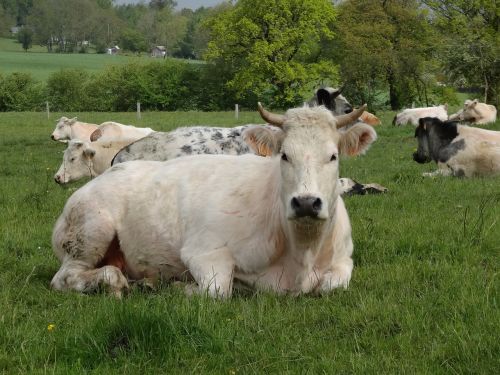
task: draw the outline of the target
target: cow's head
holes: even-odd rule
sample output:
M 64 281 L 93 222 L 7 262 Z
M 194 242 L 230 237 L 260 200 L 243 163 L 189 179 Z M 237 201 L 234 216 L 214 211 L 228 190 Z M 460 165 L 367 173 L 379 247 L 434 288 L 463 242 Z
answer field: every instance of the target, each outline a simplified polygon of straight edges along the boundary
M 427 163 L 433 160 L 438 162 L 440 155 L 440 150 L 451 142 L 458 134 L 456 121 L 442 121 L 434 117 L 425 117 L 419 119 L 419 124 L 414 132 L 418 142 L 418 146 L 417 150 L 413 155 L 414 160 L 419 163 Z
M 324 105 L 328 109 L 333 112 L 334 115 L 341 115 L 349 113 L 353 111 L 353 107 L 341 93 L 344 87 L 338 89 L 329 87 L 317 89 L 315 96 L 315 102 L 319 105 Z
M 85 142 L 78 140 L 72 140 L 68 142 L 68 146 L 63 155 L 63 161 L 60 167 L 54 177 L 55 182 L 59 184 L 64 184 L 86 177 L 91 177 L 95 174 L 93 168 L 93 159 L 95 155 L 95 150 L 89 142 Z
M 477 108 L 478 103 L 479 103 L 478 99 L 473 99 L 475 100 L 466 100 L 464 103 L 464 107 L 459 118 L 459 120 L 469 122 L 474 122 L 479 118 L 481 118 L 481 114 L 479 112 Z
M 282 132 L 274 132 L 263 127 L 255 127 L 244 131 L 243 138 L 256 153 L 262 153 L 262 149 L 280 158 L 281 185 L 280 194 L 285 210 L 286 218 L 297 223 L 314 220 L 317 222 L 332 218 L 339 193 L 338 185 L 339 165 L 339 155 L 356 155 L 364 152 L 376 138 L 376 133 L 373 128 L 365 124 L 357 124 L 342 132 L 337 129 L 352 123 L 362 114 L 366 107 L 365 105 L 349 114 L 336 117 L 325 107 L 306 107 L 287 110 L 286 115 L 278 115 L 266 111 L 259 103 L 259 111 L 263 119 L 270 124 L 281 128 Z
M 65 141 L 71 139 L 72 132 L 71 127 L 77 120 L 76 116 L 75 118 L 70 119 L 66 117 L 61 117 L 58 121 L 54 130 L 52 134 L 51 133 L 51 138 L 52 140 L 61 141 Z

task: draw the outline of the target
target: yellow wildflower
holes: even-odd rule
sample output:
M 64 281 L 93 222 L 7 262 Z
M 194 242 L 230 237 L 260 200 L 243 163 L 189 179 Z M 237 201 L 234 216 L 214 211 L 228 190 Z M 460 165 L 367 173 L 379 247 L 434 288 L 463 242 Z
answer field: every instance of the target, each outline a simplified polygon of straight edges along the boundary
M 54 330 L 55 328 L 55 324 L 50 324 L 47 326 L 47 330 L 50 332 Z

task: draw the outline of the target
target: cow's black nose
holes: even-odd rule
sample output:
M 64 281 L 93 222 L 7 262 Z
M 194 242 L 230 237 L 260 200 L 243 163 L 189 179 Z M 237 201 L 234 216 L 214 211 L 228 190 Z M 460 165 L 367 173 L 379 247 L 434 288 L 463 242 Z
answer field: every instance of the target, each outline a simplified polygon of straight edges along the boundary
M 347 106 L 344 111 L 345 114 L 351 113 L 353 110 L 354 109 L 350 106 Z
M 51 139 L 54 140 L 55 140 L 55 139 L 54 135 L 51 135 Z
M 291 206 L 295 213 L 297 217 L 317 217 L 322 207 L 322 201 L 320 198 L 308 196 L 302 197 L 293 197 L 291 201 Z
M 426 161 L 426 159 L 419 156 L 417 152 L 413 153 L 413 160 L 417 162 L 417 163 L 424 164 Z

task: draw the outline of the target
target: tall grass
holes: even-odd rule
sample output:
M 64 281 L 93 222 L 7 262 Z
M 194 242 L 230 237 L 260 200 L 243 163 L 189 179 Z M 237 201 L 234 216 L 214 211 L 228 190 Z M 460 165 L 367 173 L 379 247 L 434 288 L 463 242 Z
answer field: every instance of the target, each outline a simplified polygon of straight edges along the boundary
M 386 195 L 347 197 L 346 202 L 353 228 L 355 267 L 350 287 L 320 298 L 310 296 L 292 297 L 242 291 L 224 303 L 196 297 L 188 298 L 175 286 L 164 284 L 153 292 L 134 287 L 129 295 L 120 302 L 102 293 L 84 295 L 51 291 L 48 286 L 59 265 L 51 250 L 50 239 L 52 227 L 66 200 L 83 182 L 64 188 L 56 185 L 51 178 L 60 164 L 64 145 L 48 139 L 59 113 L 47 120 L 43 113 L 0 113 L 0 373 L 201 373 L 227 374 L 250 373 L 498 373 L 500 369 L 498 332 L 500 328 L 499 298 L 500 212 L 500 178 L 461 179 L 421 177 L 421 173 L 435 169 L 433 164 L 419 165 L 410 159 L 416 144 L 412 127 L 395 128 L 385 124 L 377 129 L 379 138 L 365 156 L 341 160 L 341 174 L 363 182 L 378 182 L 390 189 Z M 166 130 L 182 125 L 260 123 L 257 114 L 244 112 L 236 122 L 232 113 L 144 113 L 140 121 L 131 113 L 78 113 L 80 120 L 98 123 L 109 120 Z M 384 123 L 389 125 L 392 114 L 383 114 Z M 487 128 L 500 130 L 499 122 Z

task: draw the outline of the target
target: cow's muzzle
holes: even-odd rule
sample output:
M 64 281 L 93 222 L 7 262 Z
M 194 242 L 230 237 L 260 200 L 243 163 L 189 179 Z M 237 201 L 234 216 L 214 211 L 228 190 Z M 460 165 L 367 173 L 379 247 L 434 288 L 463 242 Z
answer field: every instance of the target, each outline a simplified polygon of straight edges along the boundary
M 64 179 L 61 175 L 56 174 L 54 177 L 54 181 L 58 184 L 60 185 L 65 184 Z
M 54 135 L 52 133 L 51 138 L 52 140 L 56 140 Z
M 416 151 L 414 154 L 413 152 L 413 160 L 417 162 L 418 163 L 422 164 L 427 163 L 431 161 L 431 158 L 429 157 L 419 155 Z
M 291 207 L 295 214 L 296 218 L 306 217 L 317 218 L 322 208 L 323 204 L 322 200 L 320 198 L 311 196 L 302 196 L 300 197 L 293 197 L 291 200 Z

